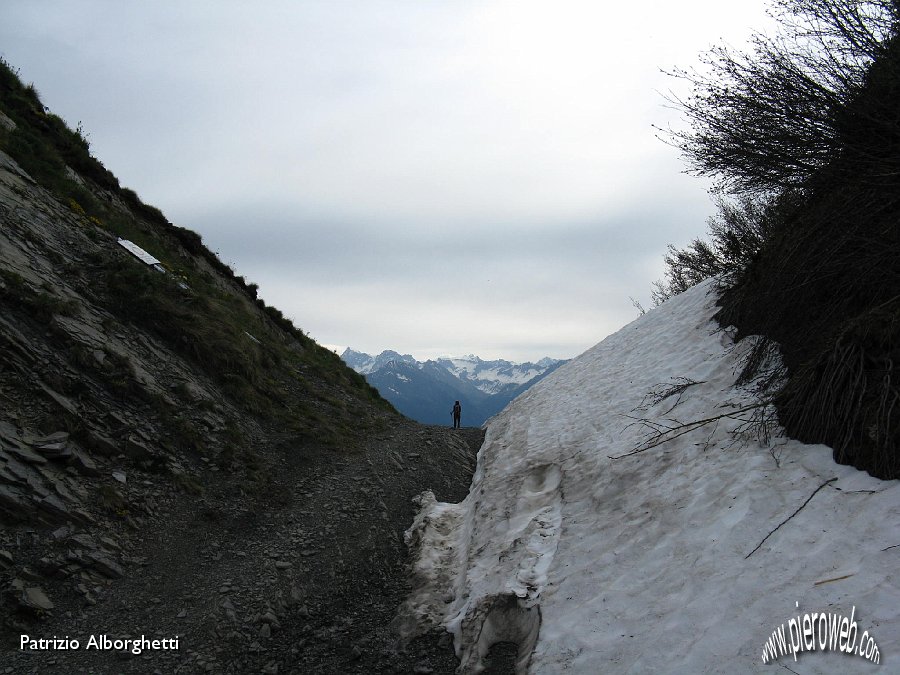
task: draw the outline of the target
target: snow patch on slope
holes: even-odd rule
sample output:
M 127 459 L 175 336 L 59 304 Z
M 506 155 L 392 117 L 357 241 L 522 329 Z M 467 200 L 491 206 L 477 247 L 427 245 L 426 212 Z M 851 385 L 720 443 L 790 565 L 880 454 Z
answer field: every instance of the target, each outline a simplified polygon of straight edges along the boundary
M 443 625 L 453 634 L 462 672 L 478 672 L 490 645 L 503 639 L 519 643 L 519 672 L 726 672 L 762 670 L 761 647 L 773 629 L 801 611 L 855 612 L 862 628 L 868 629 L 886 658 L 900 658 L 900 593 L 895 572 L 900 543 L 900 486 L 897 481 L 883 482 L 832 461 L 830 449 L 775 437 L 768 446 L 740 436 L 740 410 L 758 403 L 752 390 L 733 386 L 748 341 L 737 345 L 711 321 L 715 300 L 709 281 L 651 311 L 535 385 L 490 422 L 468 497 L 458 505 L 438 503 L 429 492 L 420 497 L 420 511 L 406 536 L 415 553 L 415 589 L 404 608 L 409 626 Z M 669 425 L 731 414 L 644 452 L 621 458 L 647 441 L 648 427 L 633 418 Z M 864 671 L 875 668 L 858 657 L 814 652 L 789 665 L 797 672 L 828 672 L 850 667 Z M 695 379 L 674 408 L 676 396 L 647 406 L 645 394 L 679 378 Z M 801 510 L 747 559 L 751 550 L 825 482 L 836 477 Z

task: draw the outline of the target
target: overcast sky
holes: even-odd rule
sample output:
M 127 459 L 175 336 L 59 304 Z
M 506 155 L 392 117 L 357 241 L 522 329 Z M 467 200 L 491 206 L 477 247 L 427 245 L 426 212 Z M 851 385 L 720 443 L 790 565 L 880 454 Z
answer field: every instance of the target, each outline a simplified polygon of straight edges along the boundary
M 172 222 L 200 232 L 207 244 L 244 276 L 260 285 L 261 295 L 322 344 L 376 353 L 387 348 L 425 358 L 449 354 L 526 360 L 577 355 L 638 315 L 629 296 L 649 306 L 650 283 L 662 276 L 666 244 L 684 245 L 703 232 L 714 209 L 704 180 L 684 175 L 678 152 L 657 139 L 652 125 L 678 126 L 680 114 L 667 106 L 662 94 L 681 85 L 659 71 L 698 64 L 698 55 L 722 40 L 736 46 L 767 23 L 762 0 L 697 0 L 644 2 L 447 0 L 85 1 L 1 0 L 0 53 L 74 129 L 80 121 L 98 158 L 146 202 L 159 207 Z

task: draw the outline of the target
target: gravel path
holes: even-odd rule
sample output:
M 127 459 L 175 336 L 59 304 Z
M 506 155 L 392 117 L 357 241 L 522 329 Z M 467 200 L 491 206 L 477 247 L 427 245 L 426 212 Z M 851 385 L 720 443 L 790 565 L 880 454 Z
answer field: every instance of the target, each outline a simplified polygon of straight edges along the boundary
M 85 594 L 60 592 L 65 582 L 57 587 L 53 610 L 41 620 L 18 626 L 33 639 L 79 640 L 79 650 L 19 650 L 20 632 L 4 629 L 1 673 L 453 673 L 457 664 L 447 635 L 430 634 L 399 651 L 390 624 L 408 590 L 403 533 L 413 518 L 412 496 L 430 488 L 441 501 L 460 501 L 467 492 L 484 431 L 477 429 L 454 430 L 402 421 L 377 436 L 360 439 L 354 447 L 322 449 L 286 441 L 263 450 L 265 461 L 274 469 L 263 490 L 244 490 L 238 481 L 207 476 L 209 487 L 200 498 L 181 493 L 160 503 L 154 515 L 121 540 L 126 577 L 97 584 Z M 85 649 L 91 636 L 178 640 L 178 650 L 149 650 L 137 655 L 122 651 Z M 152 476 L 134 476 L 135 486 L 152 483 Z

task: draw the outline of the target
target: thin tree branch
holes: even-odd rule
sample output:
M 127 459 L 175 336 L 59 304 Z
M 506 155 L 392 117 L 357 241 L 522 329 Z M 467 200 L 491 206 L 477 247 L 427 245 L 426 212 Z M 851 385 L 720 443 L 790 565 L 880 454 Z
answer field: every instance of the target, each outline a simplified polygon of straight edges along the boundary
M 638 419 L 635 423 L 639 422 L 655 430 L 655 435 L 630 452 L 608 457 L 612 461 L 644 452 L 714 422 L 724 419 L 735 419 L 745 422 L 748 421 L 736 416 L 768 404 L 768 402 L 761 402 L 743 408 L 707 418 L 683 423 L 670 427 L 644 419 Z M 629 415 L 625 415 L 632 419 L 636 419 Z M 661 432 L 660 427 L 664 428 Z
M 810 496 L 806 499 L 802 505 L 795 510 L 792 514 L 782 521 L 779 525 L 769 532 L 757 546 L 745 556 L 745 559 L 749 558 L 752 554 L 758 550 L 769 537 L 800 512 L 822 488 L 831 483 L 838 480 L 838 477 L 834 477 L 824 482 L 816 488 Z

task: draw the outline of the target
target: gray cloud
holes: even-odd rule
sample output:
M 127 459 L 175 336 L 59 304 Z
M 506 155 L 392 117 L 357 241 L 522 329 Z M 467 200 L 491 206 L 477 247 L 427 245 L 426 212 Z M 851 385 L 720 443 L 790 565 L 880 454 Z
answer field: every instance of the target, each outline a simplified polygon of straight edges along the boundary
M 682 245 L 701 232 L 712 209 L 702 181 L 685 177 L 675 151 L 656 140 L 651 126 L 679 123 L 658 92 L 672 86 L 658 69 L 695 63 L 697 54 L 725 35 L 734 44 L 763 23 L 762 0 L 733 7 L 713 0 L 609 6 L 583 0 L 564 0 L 551 6 L 538 0 L 334 2 L 175 2 L 133 3 L 6 0 L 0 9 L 0 43 L 5 57 L 36 83 L 47 104 L 73 126 L 82 120 L 97 156 L 127 184 L 176 223 L 198 230 L 223 259 L 261 286 L 261 293 L 322 342 L 376 351 L 391 348 L 421 356 L 465 352 L 512 358 L 575 355 L 635 316 L 629 295 L 648 303 L 649 283 L 660 276 L 666 243 Z

